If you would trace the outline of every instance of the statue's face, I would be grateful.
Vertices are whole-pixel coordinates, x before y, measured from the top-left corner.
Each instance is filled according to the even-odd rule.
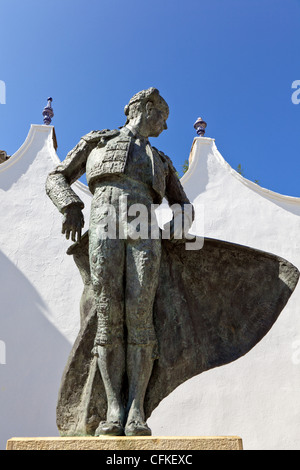
[[[168,116],[168,110],[164,106],[160,106],[152,103],[153,102],[148,102],[146,106],[146,119],[148,130],[148,137],[157,137],[161,134],[164,129],[167,129],[167,125],[166,123]]]
[[[139,134],[145,137],[156,137],[160,135],[163,130],[168,128],[166,123],[169,113],[169,107],[162,97],[156,95],[153,99],[149,98],[149,101],[136,102],[136,101],[126,106],[124,110],[126,115],[128,116],[127,123],[138,129]]]

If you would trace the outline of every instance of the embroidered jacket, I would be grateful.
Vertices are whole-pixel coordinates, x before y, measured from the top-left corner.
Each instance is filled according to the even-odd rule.
[[[121,130],[107,130],[93,131],[81,138],[80,142],[69,152],[65,160],[61,163],[48,175],[45,191],[62,214],[71,204],[78,204],[82,209],[85,205],[70,186],[85,173],[90,191],[94,193],[94,183],[109,178],[109,175],[126,175],[126,164],[135,138],[131,132],[127,133]],[[152,173],[152,188],[156,195],[159,204],[165,196],[170,205],[177,203],[182,205],[190,203],[177,176],[176,171],[169,157],[149,144],[151,153]]]

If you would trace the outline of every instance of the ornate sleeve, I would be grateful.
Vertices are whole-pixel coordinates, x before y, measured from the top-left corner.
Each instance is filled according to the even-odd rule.
[[[80,141],[67,155],[64,161],[61,163],[48,175],[46,183],[46,192],[59,211],[63,213],[70,206],[76,204],[82,209],[84,208],[84,204],[70,186],[86,172],[86,161],[92,149],[96,146],[100,139],[103,131],[92,131],[92,132],[83,137]]]

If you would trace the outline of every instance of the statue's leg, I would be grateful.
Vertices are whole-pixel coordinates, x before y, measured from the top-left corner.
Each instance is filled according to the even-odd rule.
[[[107,414],[106,421],[100,423],[96,431],[95,435],[123,435],[125,412],[121,393],[125,368],[125,354],[123,342],[117,341],[114,345],[98,346],[98,365],[106,392],[107,402]]]
[[[125,429],[125,433],[127,436],[142,435],[151,435],[151,430],[146,424],[144,412],[144,399],[147,387],[151,374],[153,366],[153,345],[137,345],[129,344],[127,352],[127,370],[129,385],[129,392],[127,408],[127,417]]]
[[[94,434],[123,435],[124,417],[124,404],[122,398],[122,389],[125,367],[124,324],[124,291],[123,286],[125,251],[124,242],[120,240],[99,237],[99,230],[90,230],[90,239],[89,243],[91,275],[97,310],[98,324],[94,350],[98,356],[98,365],[106,393],[107,401],[107,410],[106,421],[100,423]]]
[[[128,242],[126,254],[126,287],[125,294],[126,316],[126,324],[128,332],[127,361],[127,371],[129,387],[129,394],[127,408],[128,415],[125,430],[125,435],[150,435],[151,431],[145,422],[144,407],[144,398],[152,370],[157,347],[156,342],[156,337],[153,322],[153,304],[157,287],[160,263],[161,247],[160,240],[138,240],[134,242]]]

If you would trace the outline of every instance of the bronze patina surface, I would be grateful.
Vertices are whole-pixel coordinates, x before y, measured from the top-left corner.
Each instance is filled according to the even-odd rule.
[[[72,350],[62,378],[57,407],[57,425],[62,436],[114,435],[145,436],[152,434],[146,421],[155,407],[176,387],[193,376],[207,370],[236,360],[256,345],[270,329],[287,302],[298,281],[299,271],[287,261],[271,254],[219,240],[205,239],[202,249],[186,249],[186,234],[193,221],[194,212],[169,157],[151,145],[148,138],[157,136],[165,129],[169,111],[168,106],[155,87],[136,93],[125,108],[127,121],[121,129],[94,131],[83,137],[62,163],[48,177],[46,185],[47,194],[63,215],[63,233],[75,242],[68,251],[73,256],[82,276],[84,288],[81,303],[81,328]],[[70,185],[85,173],[93,196],[88,232],[81,236],[84,222],[82,212],[83,204]],[[164,238],[165,230],[158,229],[150,215],[164,197],[172,208],[180,209],[179,225],[174,216],[167,228],[168,238]],[[139,230],[133,229],[138,211],[145,213],[139,220]],[[183,228],[181,236],[176,235]]]

